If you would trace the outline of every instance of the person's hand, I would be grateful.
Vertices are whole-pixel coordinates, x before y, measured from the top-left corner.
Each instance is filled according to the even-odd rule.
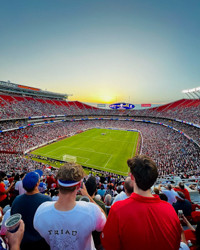
[[[9,247],[10,247],[10,250],[20,249],[20,245],[24,234],[24,230],[25,226],[23,220],[20,220],[20,224],[18,229],[15,233],[11,233],[7,231],[6,235]]]
[[[89,194],[88,193],[85,185],[83,181],[82,186],[83,187],[79,189],[82,195],[85,196],[89,196]]]
[[[10,185],[10,187],[13,187],[15,185],[15,181],[13,181]]]

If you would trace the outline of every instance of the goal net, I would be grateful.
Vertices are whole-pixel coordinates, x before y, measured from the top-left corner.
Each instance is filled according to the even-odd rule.
[[[76,163],[77,159],[77,157],[76,156],[68,155],[63,155],[63,161]]]

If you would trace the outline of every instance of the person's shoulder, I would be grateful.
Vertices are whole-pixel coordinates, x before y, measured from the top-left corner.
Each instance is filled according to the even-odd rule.
[[[40,214],[44,212],[45,213],[46,213],[54,208],[54,206],[55,202],[53,201],[46,201],[42,203],[38,208],[36,212],[38,213],[36,214]]]
[[[100,210],[99,206],[98,205],[91,202],[79,201],[76,202],[76,207],[79,211],[83,213],[87,213],[89,215],[93,216],[93,212],[97,212],[95,211]]]
[[[168,207],[170,209],[174,210],[173,206],[168,202],[163,200],[160,200],[160,202],[161,206]],[[174,202],[173,204],[175,204]]]
[[[40,194],[42,193],[37,193],[37,199],[39,199],[45,201],[52,201],[51,197],[47,196],[49,195]]]
[[[16,202],[21,202],[21,201],[26,199],[27,197],[27,195],[26,194],[22,194],[17,196],[16,197],[13,202],[13,204],[18,203]]]
[[[119,211],[123,211],[124,207],[126,210],[126,208],[130,203],[132,200],[130,198],[126,198],[128,199],[119,200],[114,203],[111,208],[112,210]]]
[[[41,223],[49,221],[49,216],[52,216],[52,211],[53,213],[55,209],[54,206],[55,202],[51,201],[47,201],[43,203],[37,208],[37,209],[34,216],[34,226],[37,225],[41,225]]]

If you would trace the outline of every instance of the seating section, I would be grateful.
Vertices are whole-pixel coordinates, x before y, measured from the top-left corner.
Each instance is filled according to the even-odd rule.
[[[54,115],[73,115],[80,114],[84,113],[85,114],[93,112],[93,110],[97,110],[97,108],[88,105],[77,101],[71,101],[67,102],[63,100],[49,99],[29,97],[18,96],[14,95],[12,96],[0,94],[0,119],[4,119],[17,118],[35,116],[42,116],[47,115],[45,116]]]
[[[26,96],[12,95],[8,95],[0,94],[0,120],[4,119],[19,118],[24,118],[36,116],[64,115],[122,115],[139,116],[162,117],[166,117],[172,119],[176,119],[183,120],[187,122],[191,122],[196,124],[200,124],[200,99],[183,99],[154,108],[139,110],[126,110],[122,113],[118,110],[100,109],[83,103],[78,101],[68,101],[52,99],[34,97]]]

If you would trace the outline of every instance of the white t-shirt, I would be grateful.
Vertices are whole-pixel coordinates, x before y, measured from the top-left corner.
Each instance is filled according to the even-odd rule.
[[[85,250],[95,249],[93,240],[92,235],[92,231],[102,231],[106,221],[105,215],[103,214],[98,206],[90,202],[78,201],[73,209],[69,211],[60,211],[54,208],[55,202],[45,202],[39,206],[35,214],[33,224],[34,222],[34,227],[46,241],[50,246],[52,250],[63,250],[67,249],[74,250]]]
[[[176,197],[177,193],[172,189],[170,190],[162,190],[162,194],[163,193],[168,197],[168,201],[171,205],[177,201],[175,197]]]
[[[15,185],[15,190],[18,190],[19,191],[19,195],[26,193],[26,191],[23,187],[22,180],[18,181],[17,181]]]
[[[128,197],[124,191],[121,191],[114,199],[113,203],[112,204],[112,205],[117,201],[123,200],[129,197],[129,195]]]

